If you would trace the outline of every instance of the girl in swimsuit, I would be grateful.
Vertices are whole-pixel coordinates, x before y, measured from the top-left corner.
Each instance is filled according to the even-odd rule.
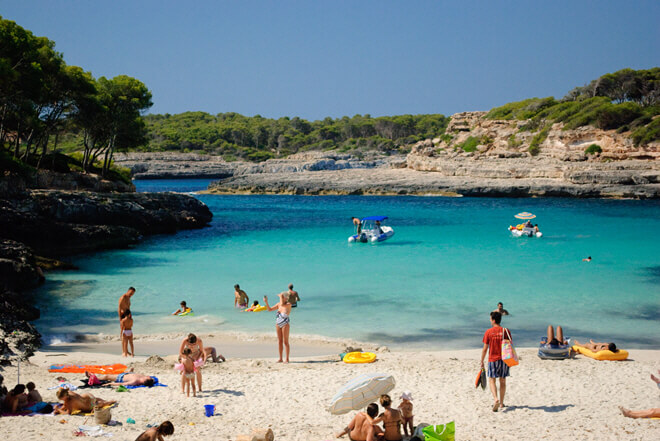
[[[196,370],[197,390],[201,392],[202,388],[202,378],[201,369],[199,369],[206,361],[207,356],[204,348],[202,340],[191,333],[187,338],[182,341],[179,353],[179,361],[182,363],[185,357],[183,350],[187,348],[191,350],[191,357],[195,362],[198,369]]]
[[[122,356],[126,358],[129,354],[132,358],[134,355],[134,350],[133,335],[132,330],[133,322],[132,315],[130,309],[127,309],[122,313],[120,322],[121,326],[121,331],[120,335],[122,340]],[[127,349],[130,344],[130,353]]]
[[[190,390],[192,385],[193,397],[196,397],[195,376],[199,371],[195,365],[194,359],[191,357],[192,352],[190,348],[184,348],[184,357],[182,361],[182,384],[181,382],[182,389],[182,393],[186,393],[189,398],[190,394]]]
[[[276,329],[278,340],[279,359],[278,362],[283,362],[282,356],[283,354],[283,347],[286,347],[286,363],[288,363],[290,350],[289,342],[290,322],[291,305],[281,292],[278,296],[280,300],[277,304],[271,307],[268,302],[267,296],[264,296],[264,302],[268,311],[272,311],[277,310],[276,319]]]

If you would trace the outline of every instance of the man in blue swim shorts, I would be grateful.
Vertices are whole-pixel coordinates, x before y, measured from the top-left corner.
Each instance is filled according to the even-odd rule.
[[[501,350],[504,329],[500,325],[502,314],[496,311],[490,312],[490,318],[492,327],[485,332],[483,339],[484,344],[481,355],[480,364],[481,368],[484,369],[484,357],[488,351],[488,362],[487,375],[489,382],[489,386],[495,402],[492,409],[496,413],[500,407],[504,407],[504,399],[506,388],[506,377],[509,376],[509,368],[502,359]],[[499,398],[495,379],[499,377]]]

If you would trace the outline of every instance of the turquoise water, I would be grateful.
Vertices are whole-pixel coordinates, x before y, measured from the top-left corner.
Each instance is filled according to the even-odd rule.
[[[118,333],[116,319],[117,299],[130,285],[137,288],[132,307],[136,334],[171,332],[274,331],[274,313],[243,313],[233,309],[233,285],[238,282],[252,299],[273,298],[293,282],[302,300],[292,316],[292,333],[351,338],[401,347],[454,348],[479,346],[482,333],[489,325],[488,314],[500,300],[511,314],[504,322],[519,344],[535,345],[549,323],[562,325],[568,336],[613,341],[624,347],[660,348],[660,206],[659,202],[599,200],[330,196],[231,196],[199,195],[215,214],[210,228],[150,238],[132,249],[109,251],[75,258],[80,271],[51,273],[39,294],[42,317],[36,324],[44,334],[87,333]],[[346,243],[352,231],[351,216],[388,215],[396,236],[378,245]],[[512,238],[506,229],[519,211],[532,211],[544,235],[540,238]],[[139,191],[174,190],[188,192],[205,188],[209,180],[188,181],[136,181]],[[172,317],[167,314],[175,310],[182,299],[195,310],[195,317]],[[581,262],[590,254],[593,262]]]

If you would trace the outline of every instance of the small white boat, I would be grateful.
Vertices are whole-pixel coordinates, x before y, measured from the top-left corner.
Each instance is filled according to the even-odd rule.
[[[514,237],[519,237],[523,236],[530,237],[542,237],[543,234],[539,231],[537,232],[536,233],[535,228],[529,228],[523,227],[522,229],[518,229],[517,227],[510,226],[509,229],[511,233]]]
[[[368,243],[366,242],[375,243],[385,241],[394,235],[393,227],[381,225],[382,222],[389,218],[386,216],[370,216],[361,219],[360,229],[360,233],[353,235],[348,238],[349,243],[357,242]]]
[[[520,237],[524,236],[529,237],[542,237],[543,234],[539,231],[537,227],[531,224],[530,220],[536,218],[536,215],[528,212],[523,212],[515,215],[515,218],[528,221],[523,224],[519,224],[515,226],[509,226],[508,229],[514,237]]]

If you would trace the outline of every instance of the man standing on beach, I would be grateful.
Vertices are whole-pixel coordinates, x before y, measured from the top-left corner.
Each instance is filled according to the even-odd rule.
[[[301,300],[297,292],[293,290],[293,284],[289,284],[288,289],[288,291],[284,293],[288,301],[291,305],[293,307],[297,307],[297,302]]]
[[[118,315],[121,322],[121,317],[124,311],[130,309],[131,303],[130,299],[134,294],[136,290],[134,287],[130,287],[127,292],[120,297],[119,301],[118,310]]]
[[[249,298],[245,292],[241,289],[240,288],[239,284],[234,285],[235,291],[235,302],[234,306],[236,307],[243,308],[247,308],[249,302]]]
[[[504,399],[506,388],[506,377],[509,376],[509,368],[502,359],[501,350],[504,329],[500,325],[502,314],[496,311],[490,312],[490,318],[492,327],[485,332],[483,339],[484,346],[482,350],[480,363],[481,369],[484,369],[484,359],[487,351],[488,353],[488,362],[487,375],[491,392],[495,401],[492,410],[496,413],[500,407],[504,407]],[[499,378],[500,390],[498,399],[498,393],[495,378]]]

